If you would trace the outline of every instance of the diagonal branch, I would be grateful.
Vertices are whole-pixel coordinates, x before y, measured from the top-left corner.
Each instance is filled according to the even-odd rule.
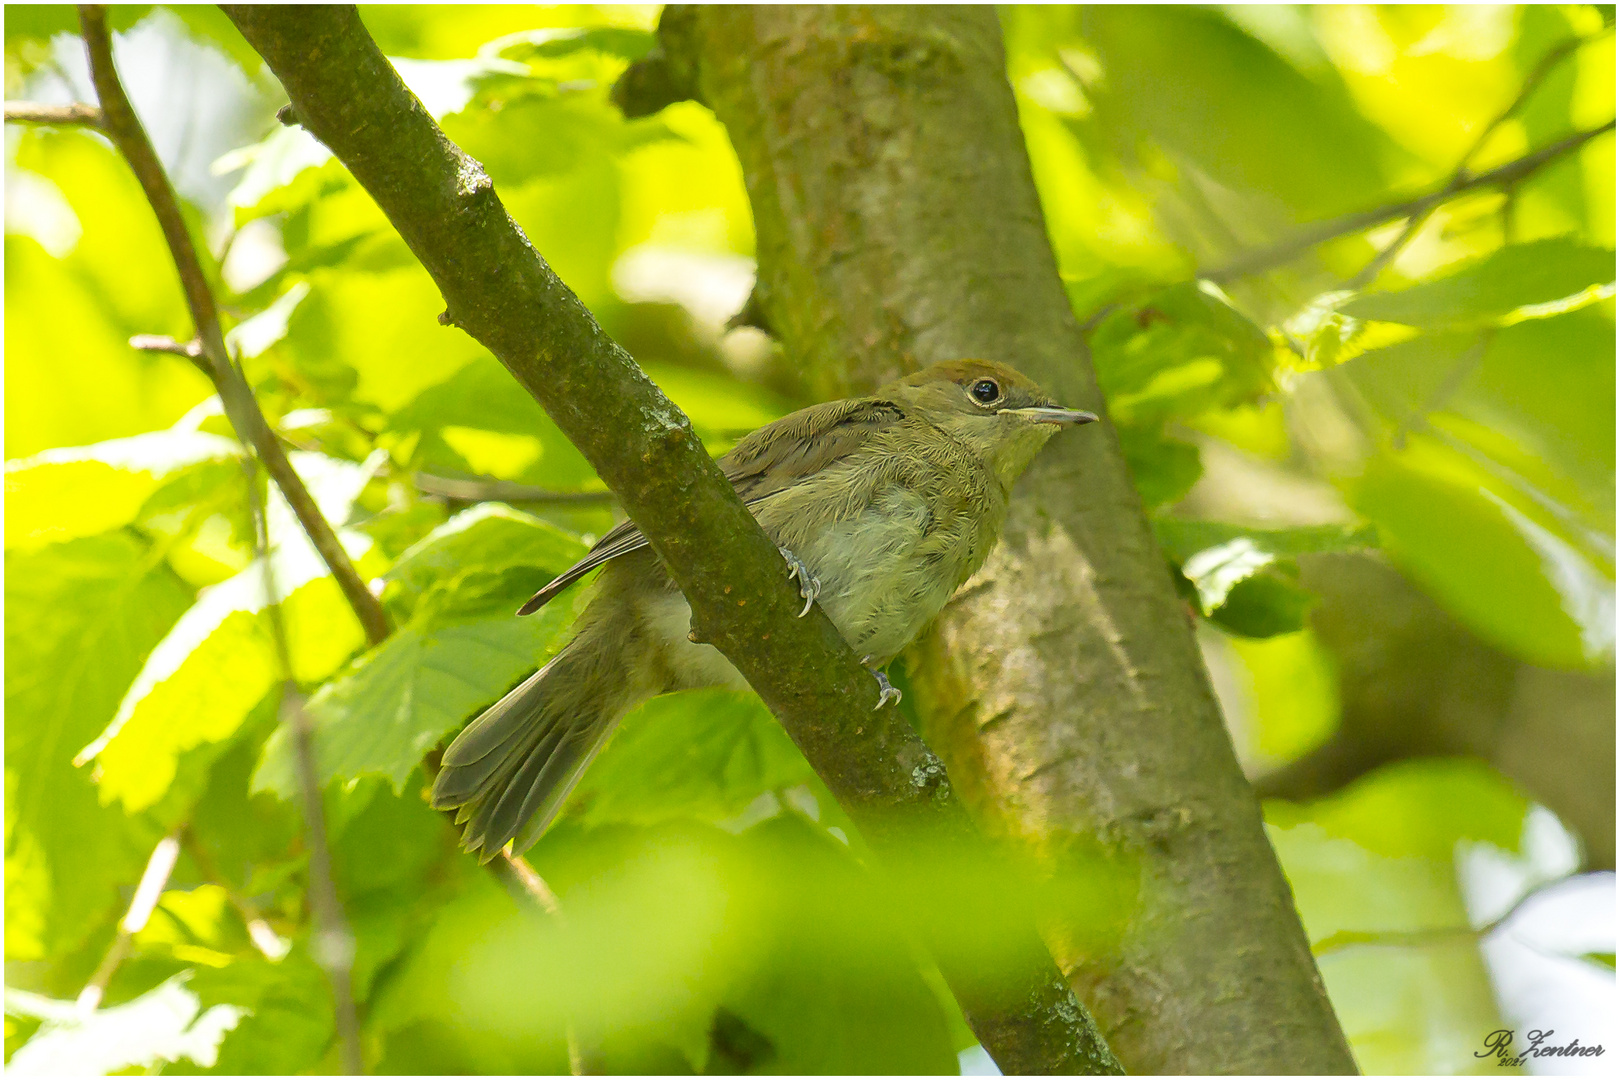
[[[1239,256],[1223,266],[1201,273],[1199,277],[1218,283],[1260,272],[1295,259],[1311,248],[1335,239],[1361,232],[1395,220],[1426,214],[1440,205],[1468,192],[1484,188],[1511,188],[1596,138],[1615,129],[1615,119],[1606,123],[1571,135],[1489,171],[1472,175],[1459,184],[1448,181],[1435,190],[1408,200],[1340,217],[1305,228],[1295,237],[1270,247]]]
[[[1549,49],[1526,76],[1513,100],[1484,126],[1469,147],[1460,157],[1446,189],[1455,193],[1467,184],[1471,176],[1469,164],[1484,147],[1497,130],[1520,111],[1546,79],[1560,64],[1583,46],[1612,31],[1610,26],[1602,34],[1567,39]],[[1440,204],[1436,204],[1412,215],[1399,235],[1369,261],[1345,286],[1349,289],[1359,289],[1371,282],[1379,275],[1420,230]],[[1513,185],[1504,185],[1504,190],[1511,193]]]
[[[878,688],[831,622],[819,609],[799,620],[800,600],[782,572],[781,557],[705,452],[686,417],[655,387],[541,259],[505,211],[482,167],[447,139],[371,40],[353,7],[226,6],[225,11],[282,82],[301,123],[330,148],[369,192],[435,280],[448,303],[442,322],[460,326],[492,351],[543,406],[611,487],[688,597],[701,638],[715,644],[747,678],[882,855],[903,858],[916,829],[933,827],[965,846],[979,842],[945,779],[943,767],[895,710],[873,711]],[[1019,929],[1019,962],[1009,971],[985,973],[937,934],[929,942],[968,1019],[1004,1071],[1117,1071],[1118,1066],[1062,978],[1031,925]]]
[[[371,594],[277,441],[242,373],[231,360],[225,343],[215,300],[172,186],[122,86],[113,61],[103,5],[84,5],[79,9],[92,79],[101,104],[102,126],[133,170],[160,224],[175,263],[203,356],[224,408],[241,441],[250,445],[264,464],[357,615],[370,642],[375,645],[387,637],[388,623],[380,602]]]

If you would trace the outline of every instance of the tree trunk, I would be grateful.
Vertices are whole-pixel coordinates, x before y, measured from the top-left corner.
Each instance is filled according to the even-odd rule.
[[[1059,435],[1018,487],[1002,544],[907,660],[926,734],[982,826],[1034,849],[1054,872],[1095,873],[1099,857],[1132,869],[1137,902],[1127,921],[1109,935],[1075,911],[1053,913],[1047,940],[1130,1072],[1343,1073],[1356,1069],[1321,982],[1253,794],[1241,773],[1190,629],[1109,426]],[[647,111],[683,92],[699,98],[725,122],[742,163],[756,219],[760,279],[751,305],[824,397],[863,389],[940,358],[983,357],[1017,365],[1066,405],[1102,410],[1084,341],[1059,278],[1026,156],[994,12],[971,7],[713,7],[666,10],[660,55],[631,71],[620,91],[631,112]]]

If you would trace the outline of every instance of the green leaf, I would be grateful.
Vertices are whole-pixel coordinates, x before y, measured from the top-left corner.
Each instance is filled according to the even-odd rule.
[[[1340,307],[1342,313],[1361,319],[1400,323],[1429,329],[1491,325],[1501,321],[1517,309],[1549,303],[1577,295],[1591,287],[1615,281],[1615,251],[1587,246],[1566,237],[1502,247],[1444,276],[1396,292],[1363,294]]]
[[[464,592],[473,589],[485,596],[489,589],[476,587],[491,578],[503,579],[509,570],[529,571],[519,589],[532,593],[577,562],[587,551],[579,539],[543,521],[498,503],[485,503],[458,514],[403,553],[387,574],[389,603],[399,602],[412,611],[430,593],[438,594],[440,604],[454,604],[459,611],[467,607]]]
[[[1080,9],[1080,28],[1101,66],[1101,78],[1086,89],[1096,111],[1094,121],[1123,156],[1138,154],[1143,143],[1158,144],[1172,169],[1208,176],[1228,195],[1255,200],[1275,219],[1286,215],[1289,224],[1360,209],[1385,195],[1389,167],[1399,154],[1389,137],[1361,114],[1331,63],[1306,74],[1214,10],[1189,7],[1117,8],[1105,5]],[[1182,178],[1183,189],[1195,188],[1196,180]]]
[[[1181,563],[1182,573],[1195,585],[1206,616],[1225,603],[1235,586],[1284,559],[1303,554],[1357,549],[1377,546],[1377,532],[1365,527],[1317,526],[1270,530],[1216,522],[1186,520],[1160,517],[1153,520],[1154,532],[1167,555]]]
[[[133,522],[144,504],[162,484],[184,469],[208,463],[234,463],[240,460],[240,447],[234,441],[197,431],[170,429],[85,446],[47,450],[31,457],[6,462],[6,548],[32,551],[43,545],[95,534]]]
[[[1532,663],[1565,668],[1604,663],[1614,649],[1612,569],[1595,565],[1588,554],[1562,534],[1562,524],[1465,455],[1428,437],[1412,437],[1403,452],[1376,455],[1348,492],[1355,510],[1375,522],[1392,558],[1465,625],[1493,644]]]
[[[20,1075],[107,1075],[128,1070],[158,1071],[155,1066],[187,1060],[209,1068],[216,1063],[222,1039],[243,1020],[244,1010],[226,1004],[204,1008],[189,984],[192,974],[189,970],[173,977],[134,1000],[81,1016],[72,1002],[51,1000],[6,989],[6,1010],[44,1017],[46,1021],[32,1038],[12,1056],[6,1067]]]
[[[783,815],[749,830],[739,838],[761,875],[761,896],[753,902],[771,913],[769,942],[760,960],[723,998],[724,1008],[758,1036],[751,1070],[805,1074],[947,1073],[957,1071],[956,1057],[945,1017],[876,891],[847,848],[797,815]],[[732,1072],[726,1055],[714,1055],[712,1033],[709,1071]]]
[[[220,50],[238,64],[250,77],[256,75],[264,65],[262,60],[225,14],[215,5],[185,4],[166,4],[164,8],[178,16],[195,38]]]
[[[1106,316],[1093,334],[1092,344],[1099,385],[1109,402],[1110,413],[1121,425],[1146,424],[1174,417],[1193,417],[1215,406],[1230,406],[1253,400],[1272,389],[1271,370],[1274,350],[1268,335],[1238,311],[1217,287],[1206,282],[1184,282],[1158,291],[1144,300]]]
[[[237,1009],[241,1018],[218,1045],[218,1055],[208,1071],[222,1075],[291,1075],[315,1071],[334,1035],[330,983],[302,945],[277,963],[252,956],[239,959],[222,968],[201,968],[191,976],[190,987],[203,1007]]]
[[[1186,442],[1164,437],[1141,428],[1119,428],[1121,447],[1135,486],[1145,506],[1149,509],[1177,501],[1196,483],[1203,471],[1198,448]]]
[[[348,673],[324,686],[306,706],[316,727],[316,756],[322,783],[381,774],[399,791],[426,753],[478,709],[495,701],[524,675],[536,668],[575,615],[567,604],[553,603],[529,618],[507,616],[436,625],[411,624],[399,630]],[[298,795],[290,742],[285,729],[278,729],[267,744],[252,789],[268,790],[290,800]]]
[[[754,694],[716,689],[682,691],[654,698],[625,717],[618,732],[585,776],[572,799],[581,823],[596,825],[611,822],[646,824],[683,816],[715,823],[741,815],[759,796],[813,781],[814,773],[776,720]]]
[[[566,56],[582,50],[592,50],[627,61],[640,60],[657,43],[655,34],[639,28],[607,26],[561,27],[524,31],[491,41],[480,50],[518,61]]]
[[[1611,971],[1616,970],[1616,954],[1612,952],[1590,952],[1580,955],[1582,959],[1599,966],[1605,967]]]
[[[60,958],[122,909],[119,890],[137,880],[156,836],[151,827],[99,806],[90,775],[72,767],[73,753],[105,726],[148,655],[191,601],[191,591],[137,539],[118,532],[54,545],[34,554],[8,554],[6,564],[6,812],[8,881],[15,857],[28,889],[7,889],[7,948],[13,958]]]
[[[181,755],[192,748],[229,739],[281,675],[268,614],[264,559],[255,559],[244,571],[204,592],[147,659],[105,731],[79,753],[77,761],[97,760],[102,800],[119,800],[127,811],[146,809],[161,799],[175,778]],[[272,545],[271,576],[281,604],[295,678],[303,682],[319,681],[334,670],[365,641],[360,624],[279,492],[267,504],[267,521]],[[343,522],[368,475],[366,467],[301,452],[290,459],[328,521]],[[352,557],[363,551],[370,538],[346,530],[338,533]]]

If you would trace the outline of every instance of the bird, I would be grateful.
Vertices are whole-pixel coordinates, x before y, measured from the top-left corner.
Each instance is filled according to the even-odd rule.
[[[777,543],[805,602],[801,617],[817,602],[880,683],[879,709],[899,698],[882,669],[916,638],[988,556],[1004,521],[1012,485],[1060,427],[1096,422],[1095,413],[1059,406],[1034,382],[1005,363],[963,358],[936,362],[873,393],[804,408],[752,432],[718,460],[719,467],[766,533]],[[663,692],[712,686],[748,687],[720,650],[690,638],[691,609],[638,528],[628,520],[606,533],[584,558],[540,589],[518,612],[529,615],[599,567],[596,595],[576,622],[574,635],[556,656],[469,723],[445,749],[429,798],[434,809],[455,811],[464,849],[488,861],[510,844],[517,855],[535,843],[560,811],[569,793],[631,707]]]

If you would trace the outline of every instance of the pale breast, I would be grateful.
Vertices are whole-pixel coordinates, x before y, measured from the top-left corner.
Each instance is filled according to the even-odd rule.
[[[963,564],[982,561],[977,517],[967,506],[942,500],[937,492],[893,480],[867,492],[868,497],[833,514],[823,513],[826,503],[801,505],[793,515],[760,515],[769,532],[798,555],[822,583],[819,603],[857,653],[884,663],[906,647],[937,614],[969,571]]]

